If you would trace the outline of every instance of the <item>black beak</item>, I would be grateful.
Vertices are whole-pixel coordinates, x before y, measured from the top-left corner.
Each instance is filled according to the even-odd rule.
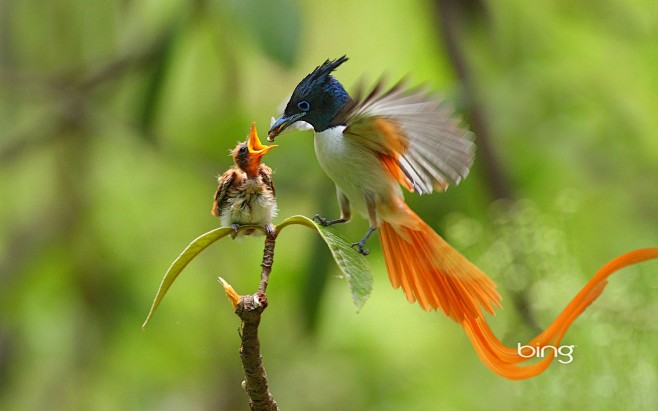
[[[270,142],[274,141],[275,137],[282,133],[285,129],[299,120],[306,115],[306,112],[302,112],[287,117],[284,115],[281,116],[273,123],[268,132],[268,136],[267,140]]]

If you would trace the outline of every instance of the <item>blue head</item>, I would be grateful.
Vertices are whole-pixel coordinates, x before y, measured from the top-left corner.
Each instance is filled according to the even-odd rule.
[[[268,140],[271,141],[286,128],[299,121],[303,121],[311,125],[316,132],[321,132],[333,125],[332,121],[341,108],[352,99],[342,86],[330,73],[347,60],[346,55],[334,60],[328,60],[303,79],[296,87],[283,113],[271,127],[268,133]]]

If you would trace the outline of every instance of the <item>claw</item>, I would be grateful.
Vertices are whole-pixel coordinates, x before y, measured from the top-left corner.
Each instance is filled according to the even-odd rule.
[[[363,241],[355,242],[351,244],[352,248],[357,248],[357,251],[361,254],[365,256],[367,256],[368,255],[370,251],[369,249],[365,247],[365,242],[362,240]]]
[[[330,226],[334,224],[343,223],[347,222],[348,220],[344,218],[341,218],[333,220],[328,220],[322,217],[318,214],[315,214],[312,219],[318,223],[320,225],[325,227]]]
[[[270,224],[267,224],[264,226],[266,231],[266,236],[269,238],[274,238],[276,235],[276,230],[274,225]]]
[[[322,217],[318,214],[316,214],[311,218],[319,224],[323,226],[326,226],[330,225],[326,219]]]
[[[368,255],[370,251],[365,245],[367,241],[371,235],[376,229],[378,227],[372,226],[368,229],[368,230],[364,237],[358,242],[352,243],[351,245],[353,248],[358,247],[358,252],[363,255],[366,256]]]
[[[235,224],[231,224],[231,229],[235,232],[231,234],[232,239],[234,239],[237,237],[239,230],[240,224],[234,223]]]

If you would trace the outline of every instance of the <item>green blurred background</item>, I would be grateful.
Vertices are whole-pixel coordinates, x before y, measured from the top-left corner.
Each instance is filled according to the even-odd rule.
[[[166,268],[191,239],[219,224],[209,215],[216,175],[232,164],[227,151],[245,137],[253,120],[264,137],[271,117],[303,76],[324,60],[346,54],[351,58],[335,75],[347,86],[387,73],[392,82],[408,73],[413,83],[425,82],[452,101],[481,136],[478,158],[468,180],[443,194],[407,197],[411,206],[454,245],[497,281],[506,307],[490,320],[497,335],[512,347],[544,329],[602,264],[625,251],[658,244],[658,6],[654,0],[504,1],[244,1],[1,0],[0,15],[0,410],[247,410],[238,355],[238,322],[217,281],[219,274],[245,295],[257,289],[262,239],[223,240],[208,249],[179,277],[145,332],[139,329]],[[356,314],[347,286],[320,240],[310,229],[290,227],[280,236],[268,294],[271,301],[260,328],[263,353],[273,394],[283,410],[508,410],[545,409],[648,410],[658,408],[658,262],[649,262],[614,276],[605,292],[572,327],[562,344],[576,345],[572,364],[555,364],[538,378],[517,382],[500,379],[481,364],[460,327],[437,313],[424,313],[389,286],[378,241],[371,241],[375,290],[363,309]],[[333,187],[316,164],[310,132],[282,136],[266,162],[275,169],[281,219],[294,214],[337,216]],[[359,239],[368,225],[360,218],[338,229],[350,239]]]

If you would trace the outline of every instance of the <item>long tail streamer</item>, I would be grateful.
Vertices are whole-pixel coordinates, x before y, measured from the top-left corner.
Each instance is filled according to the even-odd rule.
[[[461,322],[464,329],[481,359],[491,370],[506,378],[513,379],[524,379],[534,377],[547,369],[554,357],[549,355],[530,365],[520,365],[535,357],[526,352],[520,353],[518,348],[511,348],[503,345],[490,329],[484,317],[482,315],[473,317],[464,317]],[[658,248],[647,248],[633,251],[615,258],[603,266],[573,299],[553,322],[550,326],[526,345],[538,349],[548,346],[557,347],[568,329],[575,320],[603,291],[607,283],[608,276],[625,267],[658,257]]]

